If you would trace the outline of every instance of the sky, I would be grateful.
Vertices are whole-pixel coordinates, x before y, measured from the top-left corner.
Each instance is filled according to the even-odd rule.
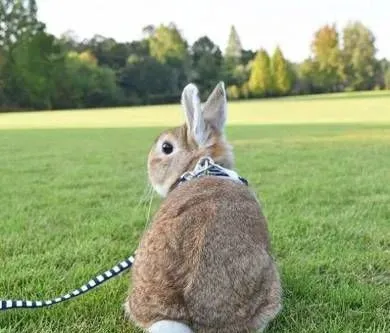
[[[67,0],[37,0],[39,17],[47,26],[47,30],[57,36],[71,29],[81,39],[91,38],[95,34],[112,37],[121,42],[134,40],[142,38],[142,28],[151,24],[156,25],[174,22],[180,30],[183,36],[191,44],[198,38],[205,35],[209,36],[223,51],[226,47],[230,26],[234,24],[242,42],[243,48],[255,50],[263,48],[272,53],[276,46],[280,46],[285,56],[292,61],[301,61],[310,54],[310,45],[315,31],[323,25],[335,23],[339,31],[351,20],[360,20],[376,35],[377,56],[390,58],[390,0],[232,0]]]

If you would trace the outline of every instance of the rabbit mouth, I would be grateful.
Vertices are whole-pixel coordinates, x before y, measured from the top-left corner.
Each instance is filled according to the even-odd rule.
[[[165,198],[171,190],[172,189],[163,184],[153,184],[153,187],[156,192],[162,197]]]

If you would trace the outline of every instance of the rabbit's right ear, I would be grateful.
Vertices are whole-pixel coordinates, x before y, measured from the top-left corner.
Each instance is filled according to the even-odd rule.
[[[192,83],[189,83],[183,90],[181,98],[181,102],[186,119],[186,122],[189,130],[193,136],[196,142],[200,145],[204,145],[207,139],[206,132],[206,128],[200,101],[198,88]]]
[[[205,122],[212,124],[213,128],[222,133],[223,132],[227,116],[227,100],[224,82],[220,81],[216,86],[212,92],[204,105],[203,109]]]

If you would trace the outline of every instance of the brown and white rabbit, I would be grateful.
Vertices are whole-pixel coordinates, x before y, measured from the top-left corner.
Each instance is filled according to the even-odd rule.
[[[281,309],[281,288],[277,269],[270,253],[269,237],[266,220],[252,191],[244,184],[216,176],[206,176],[190,180],[177,186],[182,174],[194,168],[201,157],[209,156],[219,165],[225,168],[233,168],[233,156],[231,148],[226,141],[223,133],[227,111],[227,103],[224,83],[220,82],[203,105],[200,101],[197,87],[193,84],[187,85],[182,94],[182,104],[187,122],[180,127],[163,132],[154,143],[148,158],[148,174],[153,187],[165,199],[141,241],[132,271],[132,291],[125,304],[131,319],[139,326],[150,332],[183,333],[187,332],[228,333],[262,331]]]

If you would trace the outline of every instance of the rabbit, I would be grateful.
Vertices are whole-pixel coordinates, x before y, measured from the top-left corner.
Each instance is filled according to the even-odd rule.
[[[151,224],[144,234],[137,250],[132,272],[130,292],[124,305],[130,318],[138,327],[153,333],[185,333],[189,332],[216,333],[262,332],[282,308],[281,297],[282,290],[278,270],[271,254],[267,223],[257,199],[250,187],[236,181],[216,176],[204,176],[179,184],[181,174],[193,169],[201,157],[208,156],[222,167],[232,169],[234,164],[232,148],[226,140],[224,130],[227,114],[227,101],[224,83],[219,82],[203,105],[200,100],[198,88],[191,82],[182,91],[181,102],[186,120],[182,126],[164,132],[155,140],[148,157],[148,176],[153,187],[164,199]]]

